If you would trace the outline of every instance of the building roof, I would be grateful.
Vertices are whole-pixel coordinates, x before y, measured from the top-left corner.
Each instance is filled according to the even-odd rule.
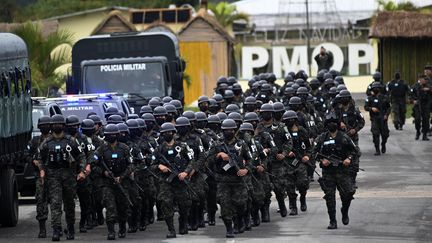
[[[131,32],[137,31],[136,27],[130,22],[124,18],[119,10],[112,10],[108,15],[92,32],[91,35],[99,34],[103,34],[115,32]]]
[[[181,36],[183,32],[187,30],[191,25],[194,22],[198,20],[202,20],[207,23],[212,27],[212,29],[219,33],[223,38],[232,43],[236,42],[234,38],[226,31],[224,27],[221,26],[215,18],[211,15],[203,8],[202,7],[192,19],[191,19],[179,30],[178,35]]]
[[[427,14],[415,12],[397,11],[399,12],[379,12],[375,20],[370,29],[369,37],[372,38],[432,38],[432,14]]]
[[[71,13],[58,16],[51,17],[44,20],[57,20],[72,17],[83,15],[100,12],[116,10],[123,11],[128,11],[132,8],[117,6],[105,6],[107,7],[95,8],[97,9],[92,9],[81,11]]]
[[[40,24],[42,32],[42,36],[46,37],[50,34],[57,31],[59,26],[59,24],[57,20],[52,20],[48,21],[41,21],[33,22]],[[14,29],[22,25],[22,23],[0,23],[0,32],[13,32]]]

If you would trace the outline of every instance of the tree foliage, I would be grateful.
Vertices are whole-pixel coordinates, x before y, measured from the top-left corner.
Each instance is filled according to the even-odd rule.
[[[378,0],[378,5],[380,10],[383,11],[417,11],[419,10],[413,3],[409,1],[398,3],[395,2],[390,0]]]
[[[249,21],[249,15],[245,13],[239,12],[237,11],[236,6],[227,2],[220,2],[217,4],[209,4],[209,9],[214,13],[215,17],[218,21],[223,27],[227,27],[232,25],[234,21],[239,20],[243,20],[247,22]]]
[[[59,88],[63,85],[65,78],[59,75],[54,71],[61,66],[70,62],[70,48],[66,48],[72,45],[73,37],[71,33],[63,30],[59,30],[48,35],[44,38],[40,24],[28,22],[14,29],[14,33],[19,36],[26,42],[28,49],[31,69],[32,71],[33,86],[39,95],[48,95],[50,88]]]

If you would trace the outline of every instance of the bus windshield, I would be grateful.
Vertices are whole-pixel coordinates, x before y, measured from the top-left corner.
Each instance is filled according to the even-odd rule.
[[[84,66],[84,74],[83,85],[84,83],[86,93],[95,93],[116,92],[121,94],[134,93],[138,93],[144,97],[165,96],[165,91],[164,68],[162,63],[158,62],[153,62],[149,63],[132,63],[110,64],[101,64]]]

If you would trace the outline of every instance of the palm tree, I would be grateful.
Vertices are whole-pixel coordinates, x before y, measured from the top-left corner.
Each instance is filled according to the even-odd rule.
[[[26,42],[29,53],[30,65],[32,72],[33,86],[38,94],[47,96],[49,94],[49,90],[53,88],[60,88],[64,82],[65,78],[56,73],[55,70],[66,63],[70,63],[70,54],[66,45],[72,46],[73,38],[72,34],[64,30],[58,30],[45,37],[43,36],[41,24],[28,22],[17,27],[12,31]]]
[[[239,12],[237,11],[236,6],[227,2],[219,2],[219,3],[215,5],[210,3],[209,5],[209,9],[213,12],[215,17],[222,26],[226,28],[227,27],[231,26],[236,20],[243,20],[247,22],[249,22],[249,15],[245,13]]]
[[[395,3],[394,1],[388,0],[378,0],[379,9],[382,11],[418,11],[418,9],[412,2],[408,1],[399,3]]]

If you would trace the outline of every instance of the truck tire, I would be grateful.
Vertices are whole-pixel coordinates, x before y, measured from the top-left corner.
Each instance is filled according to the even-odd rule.
[[[18,219],[18,208],[19,204],[18,199],[18,187],[16,179],[14,169],[0,169],[0,184],[1,188],[0,205],[0,224],[4,227],[13,227],[17,225]]]

